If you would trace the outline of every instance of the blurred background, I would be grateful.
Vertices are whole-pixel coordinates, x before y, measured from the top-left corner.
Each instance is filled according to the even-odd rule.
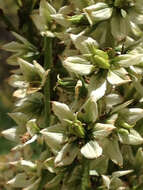
[[[0,0],[0,132],[15,125],[14,121],[7,115],[7,113],[12,111],[13,105],[13,101],[12,95],[13,89],[8,85],[7,80],[9,78],[10,74],[12,71],[13,67],[7,64],[6,61],[6,60],[10,54],[6,52],[1,49],[1,45],[11,41],[13,40],[13,36],[11,34],[10,30],[7,26],[3,20],[2,15],[2,11],[7,16],[10,21],[16,25],[17,25],[16,15],[17,13],[17,9],[16,0]],[[3,155],[7,154],[9,152],[13,145],[11,142],[5,139],[0,135],[0,156]]]

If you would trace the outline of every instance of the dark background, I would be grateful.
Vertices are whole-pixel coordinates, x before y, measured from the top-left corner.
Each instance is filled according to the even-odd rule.
[[[15,125],[15,124],[12,120],[7,114],[7,113],[12,111],[13,105],[13,100],[14,102],[12,95],[13,89],[8,85],[7,80],[10,75],[10,73],[13,68],[13,67],[7,64],[6,61],[7,57],[10,55],[9,53],[2,50],[1,47],[4,44],[13,40],[13,36],[11,34],[10,30],[3,21],[3,20],[0,16],[0,132]],[[15,1],[16,0],[0,0],[0,10],[3,10],[4,14],[11,20],[11,22],[17,25],[16,15],[17,13],[17,7]],[[0,135],[0,155],[4,155],[4,154],[8,153],[13,145],[11,142],[5,139]]]

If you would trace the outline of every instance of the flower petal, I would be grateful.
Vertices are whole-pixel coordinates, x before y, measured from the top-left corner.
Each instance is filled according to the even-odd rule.
[[[58,166],[64,166],[69,165],[73,162],[79,151],[78,147],[73,144],[70,144],[68,143],[64,145],[64,146],[58,154],[55,159],[55,165]]]
[[[89,159],[93,159],[97,158],[102,155],[102,149],[96,141],[89,141],[88,143],[84,145],[81,149],[81,154],[85,157]]]
[[[55,101],[53,101],[52,104],[52,108],[54,113],[59,119],[59,120],[63,122],[65,120],[63,119],[74,120],[75,117],[74,114],[66,104]]]

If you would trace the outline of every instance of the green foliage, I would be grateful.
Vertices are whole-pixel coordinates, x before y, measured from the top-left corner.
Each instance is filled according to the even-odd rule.
[[[8,115],[16,122],[16,126],[5,130],[1,133],[4,137],[16,143],[16,146],[12,148],[12,153],[8,155],[8,160],[2,162],[0,167],[2,186],[6,190],[18,188],[25,190],[46,190],[50,189],[73,190],[77,189],[82,190],[90,190],[94,189],[103,190],[138,190],[143,188],[142,178],[143,174],[142,162],[143,162],[142,146],[143,142],[142,132],[143,106],[143,92],[142,81],[143,69],[142,65],[143,59],[143,34],[142,30],[143,26],[143,9],[141,0],[115,0],[105,1],[87,0],[51,1],[41,0],[39,1],[17,0],[19,25],[12,33],[15,37],[15,41],[9,43],[2,46],[3,49],[12,53],[8,60],[8,64],[16,66],[16,69],[8,80],[9,84],[15,88],[13,95],[16,99],[13,112]],[[14,23],[6,22],[4,12],[2,16],[4,22],[10,27],[15,29]]]

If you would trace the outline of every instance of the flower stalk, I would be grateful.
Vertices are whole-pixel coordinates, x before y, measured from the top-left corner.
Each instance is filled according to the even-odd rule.
[[[49,126],[50,124],[50,116],[51,112],[50,101],[50,89],[51,91],[50,82],[50,74],[48,74],[47,79],[45,83],[44,90],[44,98],[45,106],[44,110],[45,115],[44,119],[45,117],[44,121],[45,119],[45,126]],[[52,56],[52,38],[44,37],[44,66],[45,70],[51,69],[52,64],[53,60],[51,59],[53,59]]]

